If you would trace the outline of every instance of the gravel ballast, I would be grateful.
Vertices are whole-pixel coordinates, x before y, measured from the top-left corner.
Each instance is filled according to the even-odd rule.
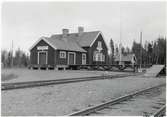
[[[149,87],[158,85],[159,84],[165,83],[165,78],[148,78],[134,77],[130,77],[128,78],[122,78],[107,80],[102,80],[83,82],[74,83],[58,85],[53,85],[41,87],[28,88],[24,89],[11,90],[7,91],[2,91],[2,112],[1,112],[3,116],[21,116],[25,115],[30,116],[48,116],[63,115],[67,115],[71,113],[85,108],[89,106],[92,106],[111,99],[124,95],[133,91],[137,91],[137,90]]]
[[[14,69],[2,69],[1,74],[2,79],[2,83],[6,83],[23,82],[33,81],[50,80],[65,79],[69,78],[73,78],[90,77],[98,76],[109,75],[126,74],[133,74],[133,72],[130,73],[126,72],[118,72],[96,71],[79,70],[59,70],[61,71],[55,70],[35,70],[23,69],[18,68]],[[9,78],[5,76],[10,76],[10,78]]]

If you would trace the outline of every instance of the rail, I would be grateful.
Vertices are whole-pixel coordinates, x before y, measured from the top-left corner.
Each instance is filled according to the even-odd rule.
[[[106,75],[100,76],[90,77],[74,78],[65,79],[51,80],[35,81],[22,82],[10,83],[2,83],[1,88],[1,90],[9,90],[23,88],[33,87],[42,86],[48,85],[59,84],[71,83],[78,82],[88,81],[95,80],[109,79],[120,78],[124,77],[133,76],[140,75],[137,73],[135,74],[126,74],[110,75]]]
[[[160,108],[157,112],[155,112],[153,116],[156,117],[160,117],[164,116],[164,115],[166,111],[166,105],[164,105],[164,106]]]
[[[143,93],[149,90],[150,90],[154,89],[158,87],[164,86],[167,84],[162,84],[160,85],[148,88],[143,90],[137,91],[133,93],[120,97],[105,103],[100,104],[92,107],[87,108],[77,112],[75,112],[69,115],[70,116],[85,116],[91,114],[89,113],[93,113],[108,107],[109,106],[117,104],[121,102],[129,99],[134,97],[135,96]]]

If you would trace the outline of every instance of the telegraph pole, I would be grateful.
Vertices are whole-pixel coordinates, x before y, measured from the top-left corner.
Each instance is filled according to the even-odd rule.
[[[140,33],[140,46],[141,44],[140,49],[140,70],[142,66],[142,30]]]
[[[13,67],[13,39],[12,41],[12,47],[11,60],[11,67]]]
[[[120,7],[120,40],[119,49],[120,59],[119,57],[120,61],[119,63],[121,66],[122,56],[122,43],[121,45],[122,37],[122,28],[121,15],[121,4]]]

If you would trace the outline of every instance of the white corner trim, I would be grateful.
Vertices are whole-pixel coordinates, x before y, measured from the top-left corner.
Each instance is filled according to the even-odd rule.
[[[45,37],[42,37],[38,39],[29,49],[30,50],[36,46],[41,40],[45,41],[45,42],[55,49],[58,49],[56,47],[47,40],[46,41]]]
[[[39,64],[39,53],[46,53],[46,62],[44,63],[48,64],[48,52],[46,51],[38,51],[37,62],[38,66]]]
[[[99,32],[90,45],[90,48],[92,46],[100,34],[102,32]]]
[[[107,50],[109,50],[109,49],[104,38],[104,36],[102,32],[99,33],[103,36],[102,37],[104,42],[107,48]],[[108,51],[106,52],[108,53]]]
[[[74,66],[76,63],[76,53],[74,52],[68,52],[68,66],[69,64],[69,54],[74,54]]]

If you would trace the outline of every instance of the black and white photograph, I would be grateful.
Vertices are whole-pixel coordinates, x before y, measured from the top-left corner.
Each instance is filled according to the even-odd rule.
[[[158,117],[166,116],[166,48],[167,26],[167,1],[157,1],[103,1],[98,0],[89,1],[75,0],[57,1],[5,1],[1,2],[1,116],[140,116],[147,117],[151,116]]]

